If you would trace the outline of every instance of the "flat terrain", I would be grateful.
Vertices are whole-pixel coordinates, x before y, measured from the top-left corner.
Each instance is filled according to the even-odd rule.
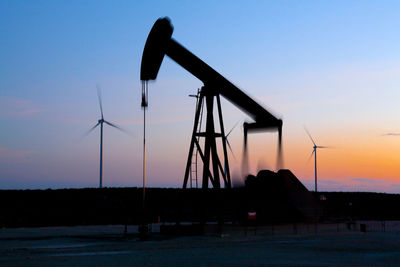
[[[105,225],[138,224],[143,219],[142,188],[84,188],[82,189],[32,190],[0,190],[0,228],[69,226],[82,225]],[[146,213],[147,221],[154,222],[199,221],[206,206],[206,220],[214,220],[218,215],[223,215],[226,220],[244,222],[247,218],[247,212],[253,210],[257,212],[257,220],[262,223],[271,223],[301,221],[305,221],[301,210],[290,204],[286,196],[285,190],[278,190],[273,186],[257,186],[258,194],[247,188],[236,188],[215,190],[164,188],[147,188],[146,193]],[[391,194],[356,192],[320,192],[319,195],[325,195],[325,200],[319,202],[323,209],[323,221],[345,221],[352,217],[358,220],[400,220],[400,209],[392,208],[400,205],[400,194]],[[314,193],[315,198],[320,198]]]
[[[361,233],[357,229],[349,231],[345,225],[321,225],[317,228],[313,225],[288,225],[271,228],[249,228],[246,233],[243,228],[236,231],[226,231],[221,235],[214,234],[206,236],[184,237],[166,237],[154,232],[149,241],[139,241],[134,233],[138,230],[134,226],[128,228],[128,237],[123,236],[123,226],[95,226],[4,229],[0,230],[0,266],[111,266],[144,265],[149,266],[162,265],[172,266],[247,265],[291,265],[346,266],[396,265],[400,264],[400,232],[397,227],[388,227],[382,232],[381,224],[377,222],[366,225],[373,232]],[[157,233],[158,225],[153,225],[153,231]]]

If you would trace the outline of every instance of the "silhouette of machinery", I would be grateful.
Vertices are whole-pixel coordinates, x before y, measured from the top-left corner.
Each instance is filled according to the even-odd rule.
[[[244,159],[247,159],[247,134],[254,131],[265,131],[278,130],[278,165],[280,164],[281,158],[282,120],[278,119],[216,71],[172,38],[173,28],[170,22],[169,18],[161,18],[156,21],[151,30],[147,39],[142,56],[141,69],[141,79],[144,83],[150,80],[155,80],[165,54],[204,83],[200,92],[194,122],[194,126],[189,151],[183,185],[186,189],[190,171],[194,146],[196,147],[203,162],[203,166],[202,189],[208,188],[209,180],[214,188],[220,188],[220,176],[222,177],[225,188],[231,188],[231,182],[221,106],[220,96],[222,96],[243,111],[249,115],[253,122],[246,122],[243,124],[244,132]],[[197,132],[200,114],[203,101],[205,101],[206,107],[206,127],[205,132]],[[215,132],[215,128],[213,112],[214,108],[214,99],[216,101],[221,133]],[[225,168],[223,168],[218,155],[216,142],[217,138],[221,138],[223,150],[223,157]],[[198,137],[205,137],[204,149],[201,148]]]

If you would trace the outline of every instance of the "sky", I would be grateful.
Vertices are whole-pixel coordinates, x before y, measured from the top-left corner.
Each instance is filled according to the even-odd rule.
[[[142,186],[143,111],[140,106],[141,96],[140,69],[142,51],[149,31],[159,17],[169,16],[174,27],[173,38],[215,69],[283,121],[284,167],[291,170],[310,190],[314,187],[314,164],[310,157],[313,145],[303,127],[308,129],[318,145],[332,147],[318,150],[318,189],[324,191],[366,191],[400,193],[400,108],[398,102],[400,98],[400,37],[398,33],[400,5],[397,1],[107,1],[0,1],[0,170],[0,189],[36,189],[97,187],[99,182],[99,128],[83,138],[83,134],[101,119],[95,85],[101,86],[105,119],[130,131],[130,135],[104,125],[104,187]],[[152,187],[181,187],[194,119],[195,99],[187,97],[203,85],[200,81],[166,56],[162,64],[156,81],[149,84],[149,107],[146,114],[147,165],[146,185]],[[243,131],[241,124],[251,118],[224,99],[222,103],[225,128],[229,130],[239,122],[228,138],[235,156],[229,155],[233,179],[240,181]],[[250,171],[255,174],[261,169],[276,169],[277,133],[258,133],[249,136]]]

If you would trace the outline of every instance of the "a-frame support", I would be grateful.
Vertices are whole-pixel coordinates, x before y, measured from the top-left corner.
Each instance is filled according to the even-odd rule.
[[[212,90],[213,89],[205,86],[201,90],[197,106],[194,124],[185,173],[183,187],[186,189],[190,171],[194,146],[196,146],[203,164],[203,173],[202,188],[204,189],[208,188],[209,180],[213,188],[220,188],[220,175],[223,179],[225,188],[231,188],[231,183],[229,166],[227,154],[226,143],[220,98],[219,94]],[[200,115],[204,99],[206,106],[206,128],[205,132],[201,132],[198,128]],[[221,132],[216,134],[215,129],[213,109],[214,109],[214,97],[216,98],[217,108]],[[218,155],[216,138],[221,138],[223,150],[224,169],[218,156]],[[204,145],[204,149],[202,149],[199,141],[201,137],[205,138]]]

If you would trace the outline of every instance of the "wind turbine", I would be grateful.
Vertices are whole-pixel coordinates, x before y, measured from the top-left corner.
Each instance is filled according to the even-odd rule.
[[[234,129],[238,124],[241,121],[239,120],[224,137],[227,144],[229,148],[234,159],[236,160],[236,158],[234,154],[231,146],[229,142],[228,137]],[[227,170],[226,169],[226,164],[224,167],[224,174],[226,175]]]
[[[99,188],[102,188],[103,180],[103,123],[105,123],[112,127],[113,127],[121,131],[125,132],[127,131],[118,126],[105,120],[103,114],[102,102],[101,91],[99,86],[97,86],[97,92],[100,109],[101,113],[101,117],[98,121],[96,125],[93,127],[87,132],[86,132],[85,136],[92,132],[96,127],[100,125],[100,171],[99,184]]]
[[[305,127],[305,130],[310,138],[314,146],[313,145],[313,150],[311,156],[310,154],[310,158],[314,155],[315,171],[315,192],[319,192],[317,190],[317,149],[320,148],[329,148],[325,146],[317,146],[313,139],[311,135]]]

